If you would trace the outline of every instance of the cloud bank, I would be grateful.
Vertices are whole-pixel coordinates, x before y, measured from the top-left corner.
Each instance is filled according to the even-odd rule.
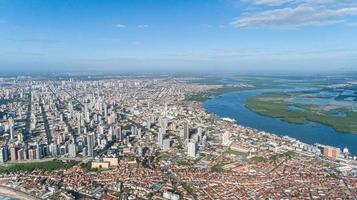
[[[305,26],[320,26],[340,23],[344,23],[348,24],[353,23],[353,18],[357,16],[357,2],[348,0],[315,0],[311,1],[303,0],[240,0],[246,4],[247,4],[247,10],[259,10],[257,11],[248,11],[244,13],[239,17],[236,18],[231,24],[239,28],[281,28],[286,29],[293,28],[297,28]]]

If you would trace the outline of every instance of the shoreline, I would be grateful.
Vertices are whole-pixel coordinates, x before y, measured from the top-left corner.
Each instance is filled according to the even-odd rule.
[[[273,119],[277,119],[285,123],[297,125],[304,125],[305,123],[300,124],[298,123],[290,122],[277,117],[274,117],[257,112],[254,111],[249,108],[244,104],[243,106],[251,112],[255,113],[258,115],[271,118]],[[316,123],[322,126],[326,126],[326,127],[330,128],[336,132],[339,132],[340,134],[347,135],[357,135],[357,134],[348,132],[339,131],[333,127],[326,124],[320,122],[314,121],[309,120],[308,122],[312,123]],[[291,137],[287,134],[286,135],[273,133],[274,132],[267,132],[264,130],[260,130],[253,127],[247,126],[241,124],[237,121],[235,119],[235,122],[231,122],[239,126],[242,126],[247,128],[254,129],[259,131],[263,131],[269,134],[278,136],[280,137],[287,136]],[[200,103],[204,110],[208,113],[213,114],[217,117],[223,119],[221,118],[226,118],[228,117],[221,116],[218,114],[217,113],[208,111],[206,107],[205,106],[205,101],[209,100],[208,99]],[[293,138],[305,144],[313,145],[315,144],[303,142],[299,139],[295,137],[293,137],[291,138]],[[232,92],[229,92],[221,94],[222,95],[230,93],[234,93]],[[330,144],[325,144],[328,145],[332,146],[336,147],[335,146]],[[356,156],[356,154],[351,154],[352,156]],[[343,147],[338,147],[341,148]]]
[[[309,122],[318,123],[318,124],[327,126],[331,128],[335,131],[341,134],[357,134],[357,132],[352,130],[345,130],[337,127],[333,124],[332,124],[318,120],[319,119],[311,119],[307,117],[305,118],[305,122],[300,122],[292,121],[287,118],[274,116],[273,115],[258,111],[255,110],[255,108],[248,105],[246,101],[244,104],[244,108],[245,107],[252,112],[253,112],[262,116],[268,117],[281,120],[282,121],[293,124],[302,125],[309,123]],[[248,99],[247,101],[249,101]]]
[[[34,200],[38,199],[22,191],[17,190],[13,188],[7,187],[9,186],[0,185],[0,195],[2,195],[17,199],[22,200]]]

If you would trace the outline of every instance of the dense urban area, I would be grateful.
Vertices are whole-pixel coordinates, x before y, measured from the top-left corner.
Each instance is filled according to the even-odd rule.
[[[19,76],[12,78],[1,78],[0,83],[0,185],[5,189],[13,191],[24,199],[166,199],[174,200],[187,199],[357,199],[357,158],[350,154],[348,150],[320,144],[306,144],[287,136],[283,137],[239,125],[232,119],[219,117],[206,111],[201,101],[195,101],[190,94],[211,94],[223,87],[218,84],[201,84],[196,77],[158,76],[77,77],[45,79]],[[229,86],[229,90],[247,89],[255,86],[250,83],[240,83]]]

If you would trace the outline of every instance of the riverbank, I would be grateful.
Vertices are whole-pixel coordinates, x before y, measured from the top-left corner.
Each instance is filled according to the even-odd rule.
[[[35,200],[38,198],[33,197],[30,195],[24,192],[11,188],[6,186],[0,185],[0,195],[5,195],[3,196],[14,198],[12,199],[27,200]]]
[[[286,98],[292,98],[286,94],[274,93],[265,93],[260,95],[253,97],[249,99],[245,102],[245,106],[252,111],[258,113],[262,115],[280,119],[289,123],[304,124],[311,122],[315,122],[329,126],[336,130],[340,132],[356,134],[357,132],[357,112],[353,112],[346,109],[337,109],[327,110],[320,106],[315,105],[298,103],[294,103],[286,101]],[[341,117],[335,114],[338,113],[345,113],[345,116]]]
[[[296,89],[289,90],[285,89],[251,89],[222,94],[220,97],[206,100],[203,104],[206,111],[214,114],[220,117],[226,117],[235,119],[237,124],[247,127],[249,127],[281,136],[287,136],[298,139],[302,142],[312,145],[316,143],[334,146],[342,149],[347,147],[352,155],[357,155],[357,134],[345,134],[347,133],[337,131],[329,126],[319,123],[308,122],[303,124],[289,123],[280,119],[271,117],[257,113],[249,109],[245,106],[245,102],[249,99],[267,92],[288,92],[298,90]]]
[[[225,93],[237,91],[244,89],[246,89],[246,88],[231,86],[223,86],[223,87],[207,90],[207,91],[194,94],[193,94],[186,96],[186,100],[189,101],[194,101],[203,102],[208,99],[213,98]]]

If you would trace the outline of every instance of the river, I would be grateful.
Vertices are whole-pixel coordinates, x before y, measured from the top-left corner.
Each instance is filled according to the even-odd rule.
[[[354,134],[339,132],[328,126],[313,122],[305,124],[295,124],[286,122],[279,119],[261,115],[254,112],[245,107],[245,102],[250,98],[265,92],[284,92],[295,91],[312,90],[316,88],[295,88],[291,89],[260,89],[246,90],[228,93],[219,96],[205,101],[204,106],[207,111],[215,114],[221,117],[227,117],[235,119],[238,124],[250,127],[282,136],[289,136],[297,139],[305,143],[312,144],[317,143],[334,146],[342,149],[346,146],[353,155],[357,155],[357,134]]]

